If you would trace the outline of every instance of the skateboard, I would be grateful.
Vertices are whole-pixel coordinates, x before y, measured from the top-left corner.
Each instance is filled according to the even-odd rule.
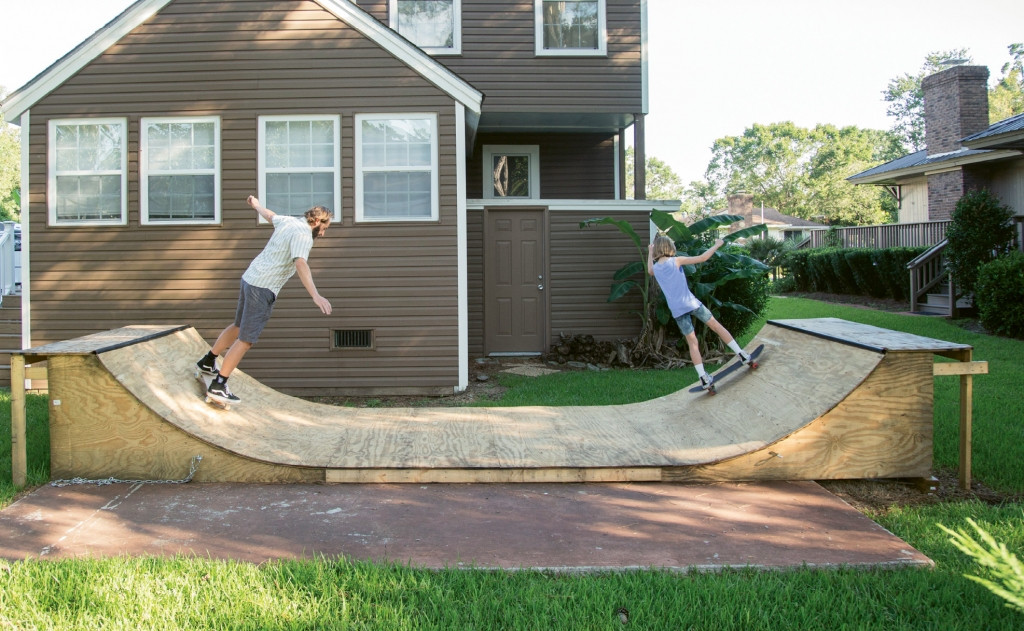
[[[714,380],[709,388],[705,390],[700,384],[689,389],[689,393],[697,393],[705,391],[710,395],[714,395],[717,391],[716,387],[720,380],[724,377],[744,366],[744,364],[737,358],[736,360],[713,376]],[[758,369],[759,365],[756,360],[762,352],[765,347],[762,343],[749,354],[752,361],[751,365],[749,366],[750,370]]]
[[[196,369],[194,371],[195,377],[202,386],[202,393],[201,395],[207,403],[220,408],[228,412],[231,408],[231,404],[210,396],[207,391],[214,378],[214,376],[203,373]]]

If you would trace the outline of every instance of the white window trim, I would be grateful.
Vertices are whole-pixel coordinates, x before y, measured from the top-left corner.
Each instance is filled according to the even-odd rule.
[[[482,153],[483,195],[483,199],[540,199],[540,174],[539,145],[484,145]],[[530,189],[528,197],[502,197],[494,195],[492,178],[493,160],[493,155],[527,155],[530,160]]]
[[[158,226],[181,225],[219,225],[221,221],[221,144],[221,120],[219,116],[172,116],[140,118],[139,145],[140,209],[140,224]],[[148,204],[148,178],[149,174],[147,125],[153,123],[159,124],[180,122],[197,123],[214,123],[215,152],[213,173],[214,177],[214,217],[210,219],[150,220]],[[196,170],[174,171],[173,175],[196,175],[209,174],[208,169]]]
[[[557,49],[545,49],[543,34],[543,0],[534,0],[535,4],[535,55],[540,56],[607,56],[607,0],[598,0],[598,47],[594,49],[571,48]]]
[[[127,225],[128,186],[128,125],[127,118],[116,118],[85,118],[53,119],[49,121],[47,142],[48,154],[47,193],[49,226]],[[61,125],[98,125],[101,124],[116,124],[122,126],[121,159],[120,173],[121,177],[121,214],[119,220],[57,220],[57,198],[56,179],[58,174],[56,168],[56,126]],[[113,174],[113,172],[101,172],[91,171],[88,173],[98,173]],[[23,199],[29,199],[27,193]]]
[[[356,114],[354,118],[355,132],[355,222],[362,223],[436,222],[439,218],[439,184],[438,117],[436,113],[410,113],[396,112],[394,113],[366,114]],[[364,168],[362,164],[362,121],[367,120],[395,120],[424,119],[430,120],[433,127],[431,142],[431,185],[432,193],[430,217],[368,218],[364,216],[363,187]],[[368,169],[369,170],[382,171],[423,171],[423,168],[397,167]]]
[[[313,121],[328,120],[334,123],[333,141],[334,145],[334,166],[329,168],[321,167],[298,168],[291,170],[284,169],[273,171],[277,173],[300,172],[300,173],[333,171],[334,197],[331,207],[333,222],[340,222],[342,198],[341,185],[341,117],[337,115],[267,115],[258,117],[258,196],[263,201],[267,200],[266,171],[266,154],[265,135],[267,122],[288,121]],[[260,215],[259,223],[268,223]]]
[[[461,46],[462,42],[461,9],[462,0],[453,0],[453,43],[452,47],[424,47],[420,46],[419,48],[428,54],[436,56],[449,55],[459,55],[462,53]],[[398,0],[389,0],[389,27],[394,31],[401,34],[398,27]]]

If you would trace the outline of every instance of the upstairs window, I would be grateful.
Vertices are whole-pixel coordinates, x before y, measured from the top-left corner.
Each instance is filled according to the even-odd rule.
[[[437,221],[439,214],[438,185],[438,157],[437,114],[363,114],[355,116],[355,187],[356,221]]]
[[[605,17],[606,13],[606,0],[535,0],[535,38],[537,55],[605,55],[607,50]]]
[[[127,224],[127,120],[123,118],[109,119],[85,119],[51,120],[49,124],[48,151],[49,156],[48,191],[49,221],[51,225],[68,225]]]
[[[142,118],[141,123],[140,158],[140,173],[141,223],[146,224],[213,224],[220,222],[220,120],[217,116],[191,118]]]
[[[266,207],[282,214],[300,216],[314,206],[320,205],[331,209],[334,221],[341,220],[340,169],[340,121],[338,116],[297,115],[293,116],[260,116],[259,121],[259,197]]]
[[[426,52],[433,54],[461,54],[461,0],[389,0],[389,7],[391,28]]]

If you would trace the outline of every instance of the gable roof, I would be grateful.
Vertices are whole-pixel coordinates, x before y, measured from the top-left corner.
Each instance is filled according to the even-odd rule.
[[[877,166],[847,178],[852,184],[895,184],[897,180],[924,175],[943,169],[978,163],[990,162],[1007,158],[1020,157],[1020,151],[960,148],[960,150],[928,156],[925,149]]]
[[[973,149],[991,149],[1000,148],[1024,150],[1024,113],[994,123],[985,130],[968,136],[961,140],[962,144]]]
[[[169,4],[173,0],[138,0],[118,16],[22,87],[8,96],[1,105],[6,122],[19,124],[21,115],[124,37]],[[312,0],[324,9],[387,51],[457,101],[465,105],[473,115],[466,119],[479,119],[483,97],[482,93],[394,31],[384,25],[348,0]]]

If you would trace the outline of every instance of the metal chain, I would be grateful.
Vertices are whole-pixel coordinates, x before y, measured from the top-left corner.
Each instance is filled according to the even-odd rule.
[[[191,459],[189,475],[181,480],[129,480],[119,479],[112,477],[104,479],[94,480],[86,479],[79,477],[71,479],[51,481],[50,486],[55,487],[63,487],[72,485],[93,484],[100,486],[108,485],[116,483],[137,484],[184,484],[191,481],[198,469],[199,464],[202,460],[202,455],[196,455]]]

